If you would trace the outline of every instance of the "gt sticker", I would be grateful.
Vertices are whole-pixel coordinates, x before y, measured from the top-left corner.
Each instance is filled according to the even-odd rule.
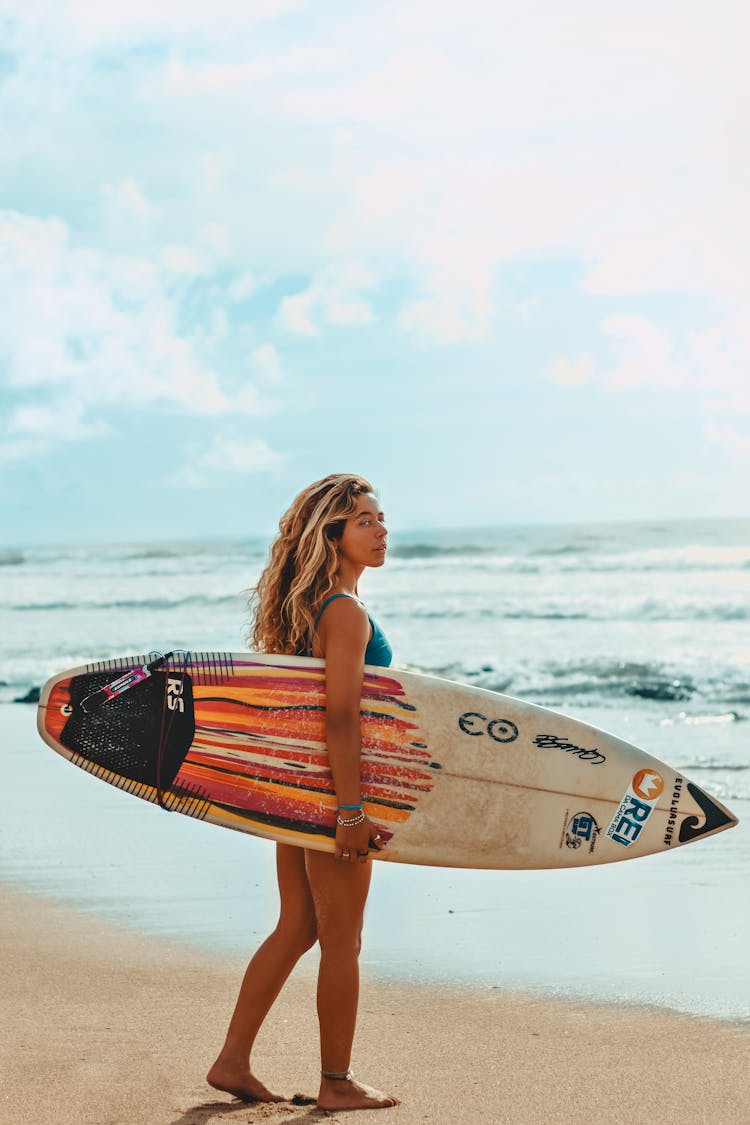
[[[637,840],[664,789],[664,780],[657,771],[647,768],[638,771],[634,776],[606,832],[606,836],[622,846],[628,847]]]
[[[563,844],[571,850],[578,850],[584,843],[588,845],[588,852],[592,854],[595,848],[600,829],[594,817],[588,811],[581,811],[569,818],[569,811],[566,810],[565,819],[562,836],[559,847],[563,848]]]

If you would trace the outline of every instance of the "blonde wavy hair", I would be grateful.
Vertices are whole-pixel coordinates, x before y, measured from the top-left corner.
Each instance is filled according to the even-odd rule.
[[[254,618],[248,637],[251,646],[256,652],[296,655],[307,651],[312,641],[317,610],[335,585],[338,568],[337,541],[342,535],[346,520],[356,509],[358,498],[363,494],[374,492],[373,486],[363,477],[349,474],[331,474],[301,491],[279,522],[279,533],[271,547],[269,560],[250,596],[248,604]]]

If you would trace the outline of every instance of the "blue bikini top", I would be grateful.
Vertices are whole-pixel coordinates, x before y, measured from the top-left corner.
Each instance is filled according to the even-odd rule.
[[[372,628],[372,635],[367,645],[364,656],[364,664],[385,667],[390,666],[393,654],[392,649],[383,631],[368,613],[368,619]],[[337,598],[346,597],[356,601],[360,600],[348,594],[338,593],[330,596],[324,601],[316,617],[313,632],[313,638],[322,615],[328,604]],[[312,640],[306,654],[312,657]]]

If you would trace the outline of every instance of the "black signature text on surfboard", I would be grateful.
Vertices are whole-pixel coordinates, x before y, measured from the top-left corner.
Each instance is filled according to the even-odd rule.
[[[598,748],[590,749],[582,748],[568,741],[564,737],[551,734],[540,734],[535,737],[534,744],[538,747],[544,749],[559,749],[578,757],[580,760],[588,762],[593,765],[598,765],[606,762],[606,757]]]
[[[466,712],[459,717],[458,724],[461,730],[465,733],[472,736],[481,736],[487,733],[490,738],[499,743],[507,743],[515,740],[518,736],[518,729],[511,721],[503,718],[487,719],[487,717],[477,712]]]

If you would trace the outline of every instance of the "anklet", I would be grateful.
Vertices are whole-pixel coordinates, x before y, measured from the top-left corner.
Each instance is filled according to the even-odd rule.
[[[353,1077],[353,1072],[350,1066],[346,1071],[333,1072],[329,1071],[328,1072],[321,1070],[321,1074],[323,1078],[336,1081],[350,1081]]]

